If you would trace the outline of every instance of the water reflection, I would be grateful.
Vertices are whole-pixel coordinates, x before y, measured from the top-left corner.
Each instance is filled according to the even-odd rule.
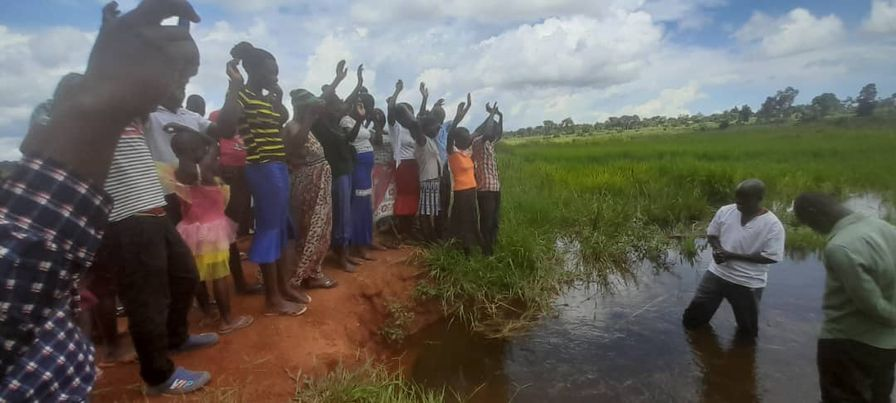
[[[709,326],[694,331],[686,332],[688,341],[694,358],[694,362],[700,373],[702,378],[701,401],[706,403],[717,402],[733,402],[753,403],[761,401],[757,386],[756,361],[756,345],[753,341],[735,338],[728,349],[723,348],[713,327]]]
[[[730,308],[721,307],[712,322],[716,332],[688,335],[681,326],[680,318],[704,272],[709,256],[703,251],[693,265],[684,262],[659,273],[647,265],[635,277],[613,277],[605,285],[581,284],[558,298],[556,314],[535,326],[529,334],[504,341],[484,340],[465,333],[459,327],[436,326],[423,338],[435,343],[422,344],[413,377],[429,386],[439,388],[446,385],[466,395],[472,395],[472,402],[639,402],[811,402],[819,399],[815,361],[815,342],[821,319],[821,298],[825,273],[813,254],[806,260],[786,260],[772,268],[761,305],[759,343],[753,347],[736,345],[733,341],[736,328]]]

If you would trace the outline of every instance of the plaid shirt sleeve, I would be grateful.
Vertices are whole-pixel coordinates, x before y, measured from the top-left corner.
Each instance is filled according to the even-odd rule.
[[[20,162],[11,176],[0,185],[0,402],[37,401],[86,401],[94,381],[93,348],[74,324],[70,305],[75,277],[92,262],[94,253],[99,244],[112,202],[104,192],[71,175],[49,161],[26,158]]]

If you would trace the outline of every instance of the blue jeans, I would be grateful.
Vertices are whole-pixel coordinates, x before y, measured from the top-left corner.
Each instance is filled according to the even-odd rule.
[[[754,337],[758,336],[758,320],[759,306],[762,294],[764,288],[751,288],[736,284],[723,279],[708,270],[703,277],[693,299],[685,311],[683,317],[683,325],[688,329],[694,329],[708,324],[720,305],[723,299],[727,300],[731,306],[738,326],[738,333],[743,336]]]

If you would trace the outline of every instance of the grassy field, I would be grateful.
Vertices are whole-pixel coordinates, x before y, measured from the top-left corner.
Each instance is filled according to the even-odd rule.
[[[706,224],[717,207],[731,202],[733,187],[744,178],[758,177],[769,186],[768,205],[788,225],[788,247],[792,250],[807,250],[819,246],[822,239],[804,228],[796,227],[788,208],[793,197],[804,191],[824,191],[842,195],[870,191],[894,201],[896,157],[896,120],[842,120],[814,125],[751,127],[672,134],[641,134],[516,141],[498,147],[503,188],[502,224],[498,252],[494,258],[473,257],[469,260],[449,247],[430,248],[422,257],[431,269],[432,281],[419,289],[422,295],[440,297],[447,311],[487,334],[500,335],[512,332],[550,309],[550,303],[560,289],[575,281],[600,281],[610,273],[622,271],[646,259],[661,264],[670,248],[678,246],[685,253],[694,253],[693,239],[703,233]],[[581,257],[571,264],[562,251],[572,246]]]

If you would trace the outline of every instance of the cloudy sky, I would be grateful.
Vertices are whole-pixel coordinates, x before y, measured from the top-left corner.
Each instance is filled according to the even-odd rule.
[[[225,86],[224,68],[231,46],[242,39],[275,53],[280,63],[282,87],[318,89],[332,78],[335,62],[345,58],[353,67],[364,62],[368,85],[382,102],[400,77],[409,89],[402,99],[419,104],[416,84],[423,80],[430,85],[432,98],[444,97],[454,104],[471,90],[477,107],[470,120],[481,120],[485,101],[497,101],[504,107],[508,128],[539,125],[542,120],[573,117],[576,122],[594,122],[613,115],[638,113],[643,116],[711,113],[746,103],[756,108],[767,95],[790,84],[802,91],[797,103],[805,103],[818,93],[830,91],[841,97],[856,95],[862,85],[875,81],[882,96],[896,92],[896,0],[383,0],[362,2],[354,0],[192,0],[204,21],[193,30],[201,51],[203,65],[187,90],[204,95],[213,106],[220,104]],[[33,106],[50,95],[58,78],[69,71],[82,71],[98,25],[101,0],[3,0],[0,9],[0,160],[17,158],[17,147]],[[137,0],[122,0],[122,9],[132,9]],[[354,83],[352,79],[344,85],[346,93]]]

